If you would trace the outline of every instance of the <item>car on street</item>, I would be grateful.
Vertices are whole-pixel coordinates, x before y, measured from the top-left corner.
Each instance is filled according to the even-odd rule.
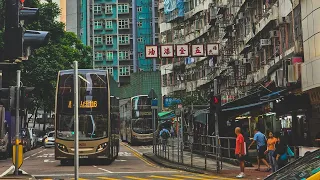
[[[51,132],[50,131],[44,141],[44,147],[46,148],[50,147],[54,147],[55,145],[55,133],[56,132],[52,131]]]
[[[31,137],[32,135],[30,134],[28,129],[23,128],[22,130],[21,128],[21,140],[23,147],[24,152],[30,151],[32,147],[31,142],[32,137]]]

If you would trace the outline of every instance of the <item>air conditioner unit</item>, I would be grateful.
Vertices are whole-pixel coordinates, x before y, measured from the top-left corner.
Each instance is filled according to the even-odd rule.
[[[270,39],[260,39],[260,46],[266,46],[271,45],[271,43]]]
[[[244,64],[249,63],[249,59],[245,58],[242,58],[242,63]]]
[[[273,31],[269,31],[270,35],[270,38],[274,38],[279,37],[279,36],[278,32],[280,31],[274,30]]]
[[[294,71],[294,66],[293,65],[289,65],[287,66],[288,74],[288,81],[289,83],[296,82],[295,80]]]
[[[253,52],[249,52],[247,55],[248,60],[249,59],[253,59],[254,53]]]
[[[240,18],[238,19],[243,19],[244,17],[244,13],[242,12],[240,12],[238,16]]]
[[[236,66],[242,65],[242,61],[236,60],[234,62]]]
[[[259,51],[259,47],[254,47],[254,51],[257,52]]]
[[[283,69],[279,69],[277,70],[276,71],[276,86],[279,87],[283,87],[283,83],[284,85],[283,81],[284,77],[283,76]]]

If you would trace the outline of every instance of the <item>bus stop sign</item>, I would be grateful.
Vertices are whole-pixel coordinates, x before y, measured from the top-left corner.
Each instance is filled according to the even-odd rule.
[[[153,109],[157,109],[158,107],[158,100],[157,99],[153,99],[151,102],[151,108]]]

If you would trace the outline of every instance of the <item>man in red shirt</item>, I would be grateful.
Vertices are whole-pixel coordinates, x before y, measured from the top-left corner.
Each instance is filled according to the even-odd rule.
[[[245,164],[245,156],[246,154],[245,143],[243,135],[242,136],[240,127],[236,127],[238,128],[235,128],[235,134],[237,135],[236,142],[235,154],[237,159],[239,160],[240,166],[240,174],[235,177],[240,178],[246,177],[245,176],[244,172]]]

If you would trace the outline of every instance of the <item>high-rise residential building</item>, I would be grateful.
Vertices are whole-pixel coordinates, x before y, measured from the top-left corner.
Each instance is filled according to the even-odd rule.
[[[133,71],[133,28],[132,24],[137,23],[137,54],[138,58],[137,63],[137,69],[141,71],[148,71],[152,70],[153,64],[152,60],[145,58],[145,45],[152,44],[152,15],[151,0],[143,1],[137,1],[137,22],[132,21],[132,1],[126,0],[96,0],[94,3],[93,10],[90,1],[82,0],[81,2],[75,1],[67,1],[67,31],[75,32],[84,44],[92,46],[94,53],[94,58],[93,67],[99,69],[107,69],[117,82],[121,85],[129,83],[130,75]],[[156,23],[156,27],[158,27],[157,18],[155,18]],[[155,8],[157,8],[158,3],[157,0]],[[92,15],[94,15],[94,19],[92,20]],[[155,35],[157,38],[157,33]]]

